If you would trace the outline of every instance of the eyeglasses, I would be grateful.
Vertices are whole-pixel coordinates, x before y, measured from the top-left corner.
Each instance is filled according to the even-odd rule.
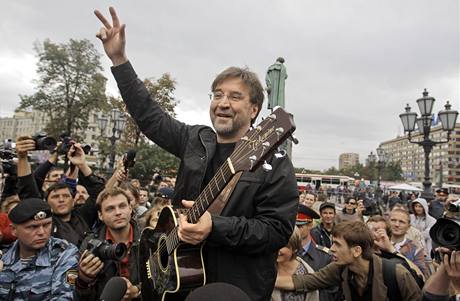
[[[227,98],[230,101],[237,102],[242,101],[245,97],[246,96],[241,93],[237,92],[233,92],[229,94],[226,94],[220,91],[216,91],[209,94],[211,100],[216,101],[221,101],[225,99],[223,98]]]
[[[356,205],[356,202],[349,202],[348,204],[352,205]]]

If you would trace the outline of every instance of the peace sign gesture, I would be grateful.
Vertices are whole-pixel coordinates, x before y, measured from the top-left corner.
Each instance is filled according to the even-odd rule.
[[[122,64],[128,61],[125,51],[125,46],[126,42],[125,37],[125,24],[121,24],[121,25],[115,10],[113,7],[109,7],[109,11],[111,15],[113,26],[108,21],[102,14],[99,10],[95,10],[94,13],[104,26],[99,31],[96,35],[102,42],[107,56],[111,59],[114,66]]]

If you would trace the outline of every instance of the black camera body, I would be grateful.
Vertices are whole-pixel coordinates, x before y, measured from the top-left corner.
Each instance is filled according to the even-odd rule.
[[[126,256],[127,252],[127,246],[123,243],[113,244],[108,241],[103,241],[96,238],[91,238],[84,241],[81,246],[80,250],[87,250],[97,257],[102,261],[111,260],[120,261]]]
[[[448,209],[445,213],[443,217],[439,218],[430,230],[430,236],[434,243],[440,246],[448,248],[452,250],[460,250],[460,205],[459,201],[450,204]]]
[[[35,142],[35,149],[38,150],[47,150],[51,152],[54,151],[57,145],[57,141],[53,137],[49,137],[46,133],[36,133],[36,134],[32,136],[32,138]]]
[[[58,154],[67,154],[72,146],[73,145],[76,143],[74,139],[69,136],[65,134],[64,134],[60,136],[60,139],[62,143],[59,149],[58,150]],[[91,147],[89,144],[85,144],[81,146],[85,154],[89,154]]]

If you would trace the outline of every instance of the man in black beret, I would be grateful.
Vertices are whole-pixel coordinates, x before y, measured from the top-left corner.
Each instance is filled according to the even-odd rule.
[[[51,237],[52,221],[51,209],[47,203],[37,198],[29,198],[22,201],[10,211],[9,217],[13,224],[13,233],[17,236],[17,240],[3,256],[4,268],[0,275],[0,300],[73,300],[74,281],[77,275],[78,251],[75,246],[62,239]]]

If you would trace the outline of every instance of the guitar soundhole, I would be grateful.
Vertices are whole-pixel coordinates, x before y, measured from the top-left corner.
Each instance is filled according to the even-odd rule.
[[[167,270],[169,262],[169,255],[167,250],[165,237],[164,236],[159,240],[158,249],[159,261],[161,269],[165,271],[166,270]]]

